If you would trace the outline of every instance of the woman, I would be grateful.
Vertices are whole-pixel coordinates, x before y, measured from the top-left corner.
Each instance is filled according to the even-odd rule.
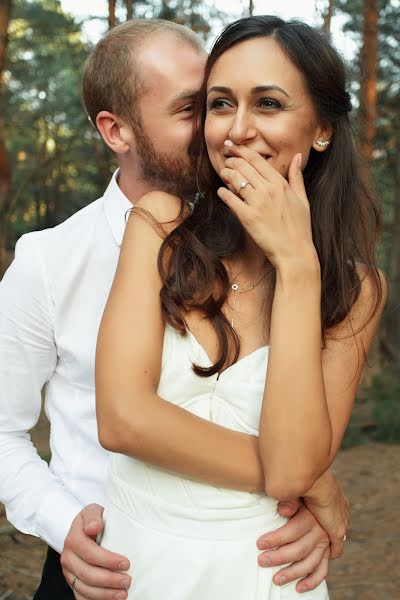
[[[96,368],[96,383],[100,442],[115,453],[110,474],[110,503],[106,512],[103,545],[131,558],[134,582],[128,598],[144,600],[165,597],[176,600],[298,598],[294,582],[280,588],[272,582],[273,569],[258,569],[254,541],[261,532],[278,528],[283,521],[276,511],[276,499],[311,497],[314,486],[324,477],[337,452],[348,421],[365,358],[383,306],[382,282],[373,259],[378,216],[359,175],[348,120],[349,103],[342,62],[326,40],[317,32],[303,24],[270,17],[254,17],[235,22],[222,33],[209,56],[201,95],[202,127],[193,149],[198,155],[201,198],[192,211],[173,196],[157,192],[144,196],[129,218],[114,283],[100,329]],[[195,482],[194,456],[208,464],[220,461],[220,438],[229,429],[255,436],[259,482],[257,494],[252,488],[238,492],[222,488],[210,471],[210,485]],[[325,583],[303,597],[314,600],[328,599]],[[226,441],[233,468],[244,458]],[[219,439],[211,432],[206,421],[214,422]],[[187,460],[182,464],[181,445],[187,447]],[[185,471],[187,478],[173,474]]]

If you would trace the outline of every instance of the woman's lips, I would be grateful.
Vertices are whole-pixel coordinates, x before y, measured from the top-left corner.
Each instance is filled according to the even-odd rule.
[[[267,154],[260,154],[265,160],[267,160],[272,157],[271,155]],[[224,154],[224,158],[227,159],[233,157],[234,157],[234,155],[228,154]]]

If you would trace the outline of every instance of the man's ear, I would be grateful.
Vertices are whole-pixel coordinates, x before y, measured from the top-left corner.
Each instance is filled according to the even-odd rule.
[[[333,129],[331,125],[327,123],[328,124],[322,124],[316,129],[313,141],[312,146],[316,151],[321,152],[325,151],[329,146],[332,140],[333,133]]]
[[[96,125],[99,132],[107,146],[116,154],[123,154],[129,151],[132,147],[134,143],[134,135],[131,129],[123,120],[112,113],[107,111],[100,111],[96,118]]]

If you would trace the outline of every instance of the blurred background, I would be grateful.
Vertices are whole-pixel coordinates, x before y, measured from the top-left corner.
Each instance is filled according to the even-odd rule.
[[[159,17],[185,24],[201,35],[208,48],[222,27],[237,18],[251,14],[277,14],[285,18],[297,17],[328,32],[348,64],[353,107],[351,115],[362,155],[365,174],[370,179],[382,213],[383,223],[378,260],[390,283],[389,299],[360,389],[351,421],[334,468],[352,503],[352,521],[344,558],[331,563],[330,586],[332,600],[393,600],[400,597],[400,579],[398,564],[400,549],[397,511],[399,507],[400,411],[400,124],[400,0],[206,0],[0,0],[0,278],[11,261],[16,241],[25,232],[54,226],[102,194],[115,167],[112,156],[86,118],[80,98],[80,85],[83,63],[94,44],[111,27],[133,17],[148,18]],[[0,600],[27,600],[32,598],[39,581],[46,548],[40,540],[19,534],[6,520],[4,508],[0,503]],[[41,455],[49,460],[48,424],[43,414],[32,435]]]

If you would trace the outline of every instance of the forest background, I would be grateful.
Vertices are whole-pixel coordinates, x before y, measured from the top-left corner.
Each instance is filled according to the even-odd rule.
[[[232,14],[217,9],[211,0],[104,0],[106,18],[95,14],[81,19],[63,11],[61,0],[0,0],[0,279],[12,259],[16,241],[23,233],[56,225],[102,194],[115,167],[112,156],[88,121],[81,102],[80,85],[83,64],[93,45],[93,39],[88,39],[87,30],[95,21],[103,32],[132,17],[148,18],[161,17],[185,24],[201,35],[208,45],[222,27],[233,20]],[[355,409],[343,445],[343,449],[366,443],[364,454],[360,454],[357,473],[368,471],[373,461],[385,471],[382,457],[386,456],[390,464],[400,447],[387,445],[400,442],[400,351],[400,0],[309,0],[315,7],[314,23],[329,33],[333,23],[340,24],[342,39],[351,41],[352,55],[348,61],[353,109],[351,117],[363,159],[363,168],[373,187],[382,215],[382,230],[379,248],[379,264],[389,280],[389,299],[356,403]],[[0,600],[30,598],[30,592],[16,576],[17,583],[2,586],[2,564],[0,559]],[[269,13],[270,1],[241,0],[242,15]],[[395,598],[379,582],[370,598]],[[0,506],[0,532],[15,540],[19,539],[7,524],[2,527]],[[44,457],[49,458],[47,443],[39,439],[38,444]],[[47,437],[47,424],[42,424],[39,435]],[[342,592],[336,598],[359,598]],[[363,600],[370,597],[363,587]],[[349,482],[356,474],[348,472]]]

